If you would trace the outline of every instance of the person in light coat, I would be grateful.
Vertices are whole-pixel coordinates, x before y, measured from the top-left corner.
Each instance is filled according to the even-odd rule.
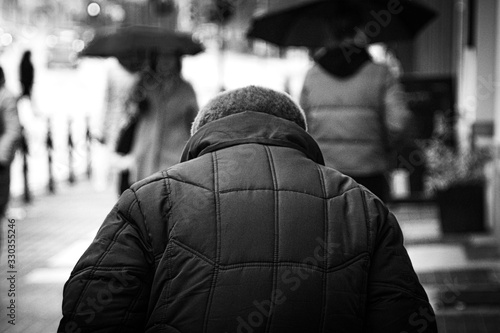
[[[17,108],[17,97],[5,87],[5,78],[3,69],[0,66],[0,221],[2,220],[6,210],[10,194],[10,167],[15,155],[16,150],[20,142],[21,136],[21,128]]]
[[[142,72],[134,93],[138,109],[136,113],[138,120],[134,136],[131,154],[131,184],[160,170],[165,169],[179,162],[182,151],[189,138],[190,126],[198,111],[198,106],[196,94],[191,84],[184,79],[181,74],[181,57],[176,55],[152,53],[148,70]]]
[[[300,97],[300,104],[306,113],[310,127],[310,133],[317,141],[325,157],[326,165],[334,168],[352,177],[365,186],[385,201],[390,199],[390,173],[397,163],[393,153],[403,140],[407,127],[411,120],[412,115],[405,101],[404,92],[394,71],[386,64],[373,62],[366,45],[356,44],[356,37],[352,37],[347,31],[339,35],[340,41],[332,46],[321,50],[315,54],[313,65],[306,74]]]

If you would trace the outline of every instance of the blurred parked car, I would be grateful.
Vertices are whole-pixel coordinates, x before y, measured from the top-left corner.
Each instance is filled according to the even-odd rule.
[[[47,55],[47,67],[51,68],[55,66],[76,68],[78,64],[78,58],[77,54],[84,48],[84,41],[79,36],[78,32],[69,29],[67,30],[61,30],[50,34],[46,37]]]

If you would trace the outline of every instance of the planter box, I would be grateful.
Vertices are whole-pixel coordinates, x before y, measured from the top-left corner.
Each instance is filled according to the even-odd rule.
[[[485,224],[485,190],[483,184],[469,184],[465,185],[456,185],[444,191],[438,191],[436,197],[437,202],[440,213],[441,226],[443,234],[454,233],[482,232],[486,231]]]

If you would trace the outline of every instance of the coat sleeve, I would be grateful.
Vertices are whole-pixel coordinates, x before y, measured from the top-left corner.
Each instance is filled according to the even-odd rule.
[[[0,136],[0,165],[8,166],[12,161],[14,157],[16,149],[20,141],[21,135],[21,128],[18,115],[16,98],[4,92],[4,96],[0,106],[0,123],[3,124],[3,132]]]
[[[369,193],[365,193],[368,214],[372,224],[372,255],[368,281],[367,316],[365,331],[373,333],[398,333],[402,332],[413,333],[424,333],[438,332],[434,313],[425,291],[419,281],[403,243],[403,235],[395,216],[378,200]]]
[[[63,315],[57,332],[61,333],[110,332],[142,332],[146,323],[147,310],[154,269],[154,262],[151,244],[135,193],[131,190],[127,190],[104,221],[92,243],[77,263],[64,287],[62,309]]]
[[[401,140],[403,136],[408,134],[405,130],[411,119],[412,115],[407,105],[403,89],[397,77],[387,68],[384,72],[384,86],[383,101],[385,109],[385,120],[389,144],[392,147],[396,146]]]

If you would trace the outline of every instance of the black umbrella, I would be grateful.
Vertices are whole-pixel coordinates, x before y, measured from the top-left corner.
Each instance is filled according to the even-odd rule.
[[[119,28],[111,32],[104,32],[97,35],[81,52],[79,56],[98,57],[111,57],[124,58],[154,50],[159,53],[182,55],[193,55],[201,52],[205,49],[202,44],[194,40],[190,34],[186,33],[176,32],[159,27],[137,25]]]
[[[291,46],[320,47],[329,45],[338,40],[338,36],[343,30],[360,31],[364,32],[368,43],[374,43],[410,40],[438,15],[435,11],[413,0],[306,0],[270,8],[267,12],[254,16],[247,34],[248,38],[258,38],[282,47]]]

